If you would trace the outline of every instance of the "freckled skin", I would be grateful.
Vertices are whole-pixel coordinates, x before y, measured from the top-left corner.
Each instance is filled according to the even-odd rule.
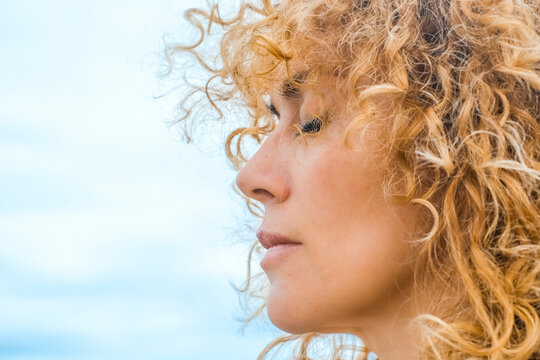
[[[245,194],[261,202],[266,209],[262,229],[282,235],[303,244],[276,265],[265,270],[271,284],[268,302],[268,313],[271,320],[278,327],[290,333],[321,332],[338,332],[361,333],[381,319],[380,315],[402,307],[411,294],[413,246],[409,243],[412,223],[417,214],[415,208],[391,205],[385,200],[381,191],[380,146],[378,130],[368,130],[363,138],[358,138],[354,150],[346,147],[343,141],[347,120],[339,110],[343,105],[342,100],[333,97],[329,88],[325,99],[333,115],[331,120],[317,136],[303,138],[296,136],[293,124],[317,115],[320,99],[316,93],[306,90],[300,99],[292,101],[284,99],[274,92],[270,99],[280,114],[280,122],[255,155],[238,174],[237,184]]]

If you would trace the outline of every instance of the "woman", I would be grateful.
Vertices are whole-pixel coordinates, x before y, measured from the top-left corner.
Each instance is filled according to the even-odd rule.
[[[335,358],[364,358],[372,350],[381,359],[540,359],[540,188],[540,3],[536,0],[265,0],[242,5],[235,17],[224,18],[216,5],[208,11],[188,10],[185,17],[202,32],[200,40],[192,46],[170,45],[167,54],[173,69],[176,56],[190,52],[210,75],[205,85],[190,84],[192,91],[184,96],[181,116],[186,130],[193,129],[194,110],[199,110],[204,98],[224,120],[230,117],[226,105],[239,104],[250,112],[245,124],[232,131],[226,142],[229,158],[239,170],[237,184],[253,213],[262,218],[253,252],[264,255],[260,264],[269,281],[251,275],[243,291],[254,298],[265,299],[252,318],[266,309],[271,322],[291,335],[276,340],[261,353],[261,359],[285,342],[297,341],[293,359],[317,358],[327,351]],[[254,156],[247,156],[242,143],[251,138],[262,144]],[[320,344],[326,333],[331,340],[331,348]],[[347,346],[357,337],[365,346]],[[186,80],[193,81],[182,67]],[[219,39],[219,51],[213,49]]]

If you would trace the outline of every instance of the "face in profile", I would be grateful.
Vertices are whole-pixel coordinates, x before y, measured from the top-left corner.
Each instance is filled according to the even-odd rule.
[[[268,315],[276,326],[290,333],[321,332],[355,332],[375,322],[391,309],[402,307],[411,298],[413,248],[410,234],[417,215],[414,207],[392,205],[384,197],[381,186],[383,179],[381,129],[367,127],[358,132],[362,136],[353,136],[353,147],[347,147],[344,142],[345,131],[350,120],[343,110],[346,105],[342,97],[338,96],[333,83],[321,81],[315,87],[293,88],[286,81],[271,92],[269,108],[278,118],[276,127],[257,152],[238,174],[237,185],[244,194],[264,204],[265,214],[258,236],[262,245],[268,249],[261,264],[271,283],[268,301]]]

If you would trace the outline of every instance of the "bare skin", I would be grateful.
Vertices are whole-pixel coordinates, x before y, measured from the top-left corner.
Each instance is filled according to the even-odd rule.
[[[410,241],[415,220],[419,215],[419,209],[413,205],[399,206],[390,204],[381,192],[382,172],[379,155],[381,151],[380,130],[367,128],[363,135],[355,138],[354,150],[344,145],[344,133],[349,121],[341,110],[344,106],[343,100],[333,92],[332,85],[321,83],[318,91],[302,90],[290,97],[277,87],[270,97],[280,121],[260,149],[238,174],[237,185],[243,193],[264,205],[265,215],[261,230],[287,238],[299,244],[272,261],[262,263],[271,285],[268,301],[268,315],[276,326],[288,332],[297,334],[309,332],[332,333],[347,333],[357,335],[383,360],[416,359],[419,337],[409,321],[418,313],[414,303],[412,258],[415,250]],[[321,126],[314,119],[323,117],[321,104],[325,104],[332,117]]]

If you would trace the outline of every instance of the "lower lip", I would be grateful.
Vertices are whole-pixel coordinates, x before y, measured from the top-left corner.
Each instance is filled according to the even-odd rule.
[[[295,251],[301,244],[283,244],[277,245],[269,248],[260,263],[261,267],[266,270],[272,266],[276,265],[284,260],[290,253]]]

